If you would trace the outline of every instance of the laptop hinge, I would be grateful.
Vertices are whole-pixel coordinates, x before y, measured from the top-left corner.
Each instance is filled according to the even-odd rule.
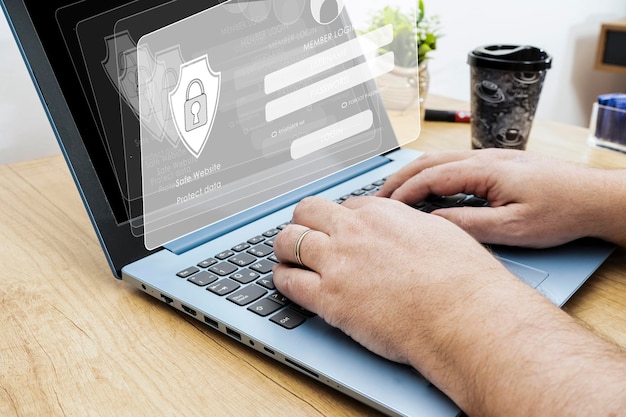
[[[180,254],[225,234],[276,211],[295,203],[308,196],[316,194],[343,182],[390,162],[390,159],[383,156],[376,156],[337,173],[300,188],[282,196],[240,213],[229,218],[166,244],[164,248],[176,254]]]

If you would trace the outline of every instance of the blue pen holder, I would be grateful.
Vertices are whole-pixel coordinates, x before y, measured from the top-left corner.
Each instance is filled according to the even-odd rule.
[[[593,106],[589,130],[590,134],[589,141],[591,145],[603,147],[624,152],[626,152],[626,110],[610,106],[594,103]]]

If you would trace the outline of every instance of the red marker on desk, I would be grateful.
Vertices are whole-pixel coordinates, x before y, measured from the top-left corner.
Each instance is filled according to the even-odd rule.
[[[468,123],[471,121],[471,117],[470,112],[466,111],[435,110],[429,109],[425,109],[425,120],[430,121],[456,122],[461,123]]]

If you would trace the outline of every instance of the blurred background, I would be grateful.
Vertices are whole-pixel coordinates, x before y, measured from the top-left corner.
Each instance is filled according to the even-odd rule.
[[[443,34],[429,63],[431,84],[429,92],[470,101],[469,68],[466,62],[468,52],[478,46],[496,43],[527,44],[545,49],[553,58],[553,64],[546,77],[537,112],[537,117],[580,126],[588,126],[592,104],[599,94],[614,92],[626,92],[626,74],[595,70],[596,53],[602,23],[626,18],[626,3],[622,0],[595,0],[591,1],[575,0],[565,2],[558,0],[531,0],[506,2],[495,0],[425,0],[426,14],[438,14],[442,20]]]
[[[600,93],[626,92],[626,75],[594,69],[601,23],[626,18],[626,2],[619,0],[570,1],[548,0],[503,1],[499,0],[425,0],[426,15],[437,15],[441,18],[443,36],[438,40],[437,50],[433,52],[428,65],[431,78],[429,94],[442,95],[469,101],[469,68],[466,62],[468,52],[478,46],[496,43],[527,44],[543,48],[553,56],[553,67],[549,70],[536,117],[588,127],[592,104]],[[0,15],[0,164],[41,157],[60,153],[59,148],[3,14]]]

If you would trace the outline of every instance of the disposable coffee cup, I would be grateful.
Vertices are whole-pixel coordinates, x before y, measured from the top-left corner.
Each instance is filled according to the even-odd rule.
[[[468,54],[468,61],[471,71],[471,143],[473,149],[494,148],[525,149],[527,144],[547,70],[551,67],[552,59],[543,49],[525,45],[487,45],[476,48]]]

